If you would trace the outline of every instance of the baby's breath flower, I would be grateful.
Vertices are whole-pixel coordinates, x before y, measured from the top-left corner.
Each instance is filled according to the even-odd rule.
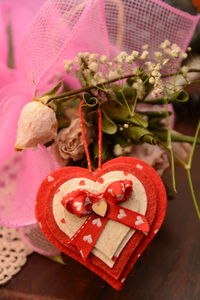
[[[162,64],[165,65],[169,63],[170,59],[168,58],[166,59],[164,59]]]
[[[155,78],[154,77],[150,77],[149,79],[149,83],[152,84],[156,83],[155,82]]]
[[[94,62],[93,60],[92,62],[88,64],[89,69],[93,71],[93,72],[97,72],[97,71],[99,67],[98,63]]]
[[[133,52],[132,50],[131,56],[133,60],[137,59],[139,54],[139,52],[134,50]]]
[[[129,64],[133,63],[133,59],[134,60],[132,56],[133,55],[129,55],[128,57],[127,55],[125,62]]]
[[[165,40],[164,42],[160,44],[160,49],[164,50],[165,49],[169,46],[171,45],[169,44],[171,44],[169,40]]]
[[[188,54],[187,56],[187,53],[183,52],[180,54],[180,57],[184,59],[187,58]]]
[[[154,70],[155,66],[155,64],[149,61],[147,61],[146,63],[145,61],[145,66],[146,64],[147,68],[150,72]]]
[[[67,73],[70,73],[73,67],[73,60],[64,60],[64,68]]]
[[[143,50],[143,52],[139,58],[140,60],[144,60],[147,59],[147,58],[149,54],[149,52],[145,50],[144,52]]]
[[[183,66],[183,68],[182,66],[180,70],[183,75],[187,75],[189,70],[190,69],[186,66]]]
[[[156,70],[153,70],[151,74],[153,77],[161,77],[161,73]]]
[[[100,58],[100,62],[103,64],[107,64],[108,62],[108,57],[104,55],[101,55]]]
[[[114,147],[113,151],[115,156],[119,156],[123,154],[123,148],[118,144],[117,143]]]
[[[124,128],[128,128],[129,126],[130,125],[126,123],[122,126],[124,126]]]
[[[118,62],[121,63],[125,61],[128,55],[125,51],[123,51],[116,57],[115,62],[118,63]]]
[[[96,54],[89,54],[89,63],[93,62],[97,62],[98,58],[98,55]]]
[[[163,54],[161,52],[157,51],[155,53],[154,51],[154,56],[157,61],[159,61],[163,58]]]
[[[118,77],[119,74],[117,70],[112,70],[110,71],[109,71],[108,75],[108,79],[111,80],[117,77]]]
[[[151,47],[147,44],[146,44],[142,46],[142,49],[145,50],[149,49]]]

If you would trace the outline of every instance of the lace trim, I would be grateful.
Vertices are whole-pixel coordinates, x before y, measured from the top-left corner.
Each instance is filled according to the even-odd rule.
[[[18,233],[16,229],[12,228],[8,228],[3,226],[0,226],[0,285],[5,283],[11,279],[16,273],[18,273],[27,260],[27,256],[33,252],[21,241]]]

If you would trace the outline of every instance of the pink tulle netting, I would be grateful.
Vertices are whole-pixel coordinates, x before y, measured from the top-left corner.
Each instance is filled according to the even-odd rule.
[[[79,52],[89,51],[113,56],[122,49],[127,51],[140,50],[142,45],[149,44],[153,52],[164,39],[168,39],[185,50],[191,39],[200,16],[193,16],[171,7],[159,0],[67,0],[34,0],[6,1],[0,1],[0,13],[3,17],[0,26],[2,34],[0,60],[1,78],[0,85],[0,140],[1,144],[0,161],[0,224],[17,227],[25,225],[35,224],[34,209],[34,202],[38,186],[44,177],[51,171],[58,167],[48,150],[42,147],[35,151],[28,150],[18,154],[13,153],[18,116],[23,105],[37,93],[48,88],[55,80],[64,76],[63,59],[71,59]],[[11,25],[12,31],[15,69],[10,70],[7,66],[8,57],[7,34],[8,25]]]

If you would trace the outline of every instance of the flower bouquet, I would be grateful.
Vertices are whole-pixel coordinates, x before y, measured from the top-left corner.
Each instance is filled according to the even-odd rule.
[[[176,191],[175,170],[175,161],[186,170],[193,200],[199,219],[200,214],[191,178],[192,159],[196,145],[200,143],[198,136],[200,128],[199,123],[194,137],[182,135],[173,129],[174,119],[173,103],[189,101],[189,94],[183,89],[192,82],[192,76],[200,71],[180,64],[190,55],[191,49],[187,47],[199,18],[179,11],[160,1],[150,0],[143,2],[135,0],[129,1],[64,1],[48,0],[42,6],[30,25],[23,41],[22,53],[23,61],[19,60],[17,78],[11,83],[2,88],[1,137],[5,139],[6,147],[1,154],[1,172],[7,173],[8,182],[12,181],[10,190],[6,189],[6,183],[3,191],[6,204],[1,204],[0,219],[3,226],[18,227],[22,238],[35,250],[43,254],[50,255],[64,252],[95,272],[117,289],[121,289],[125,279],[139,257],[157,233],[165,217],[167,193],[160,177],[167,168],[171,167],[172,188]],[[161,16],[159,27],[154,16]],[[12,124],[6,120],[12,118]]]

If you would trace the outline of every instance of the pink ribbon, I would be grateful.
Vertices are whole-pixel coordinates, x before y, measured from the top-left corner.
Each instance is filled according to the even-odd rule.
[[[83,189],[79,189],[70,193],[63,197],[61,202],[66,209],[71,213],[76,214],[79,218],[88,215],[89,216],[81,227],[74,235],[70,240],[69,243],[76,246],[79,250],[83,258],[86,259],[96,243],[100,235],[106,224],[109,219],[119,222],[129,227],[145,232],[149,232],[149,226],[147,221],[144,215],[139,214],[139,213],[118,205],[119,204],[129,199],[133,191],[132,181],[128,180],[120,180],[114,182],[109,185],[103,193],[94,194],[88,191]],[[100,204],[102,201],[106,201],[107,205],[105,216],[101,216],[95,213],[93,209],[93,204],[98,203]]]

